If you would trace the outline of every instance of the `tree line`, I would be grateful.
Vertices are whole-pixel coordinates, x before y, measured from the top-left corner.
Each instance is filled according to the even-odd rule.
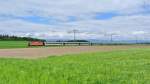
[[[16,36],[4,35],[0,35],[0,41],[44,41],[46,40],[34,38],[28,37],[22,37]]]
[[[90,42],[87,40],[58,40],[55,42]]]

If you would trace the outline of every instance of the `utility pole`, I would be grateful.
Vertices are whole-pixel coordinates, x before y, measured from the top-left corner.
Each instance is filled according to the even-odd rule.
[[[138,36],[135,36],[136,44],[138,43]]]
[[[150,7],[149,1],[148,0],[144,0],[143,3],[143,5],[142,5],[145,11],[146,10],[150,10],[149,5]]]
[[[76,40],[76,36],[77,30],[74,29],[73,31],[74,35],[74,42]]]
[[[79,31],[75,29],[74,29],[68,33],[73,33],[73,40],[75,41],[76,40],[76,36]]]
[[[113,36],[118,35],[114,33],[105,33],[104,36],[108,36],[110,39],[111,44],[113,41]]]
[[[117,34],[110,34],[111,39],[110,40],[112,43],[113,41],[113,36]]]
[[[111,36],[111,40],[109,41],[113,42],[113,34],[109,35]]]

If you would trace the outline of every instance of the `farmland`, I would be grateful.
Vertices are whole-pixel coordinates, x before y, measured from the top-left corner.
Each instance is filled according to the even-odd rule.
[[[13,48],[26,48],[28,44],[28,42],[26,41],[0,41],[0,49]]]
[[[96,52],[77,54],[64,55],[57,57],[59,56],[52,56],[44,58],[34,59],[19,59],[1,58],[0,61],[0,84],[150,84],[150,49],[148,48],[137,48],[135,49],[121,50],[102,52]]]

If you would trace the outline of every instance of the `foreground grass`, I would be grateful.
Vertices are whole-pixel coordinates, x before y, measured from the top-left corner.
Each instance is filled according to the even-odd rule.
[[[71,55],[67,55],[60,57],[52,57],[40,59],[33,60],[13,59],[0,59],[0,84],[150,84],[150,49],[139,49],[137,50],[120,51],[104,52],[87,54]]]
[[[26,41],[0,41],[0,49],[13,48],[27,48],[28,46],[28,42]]]

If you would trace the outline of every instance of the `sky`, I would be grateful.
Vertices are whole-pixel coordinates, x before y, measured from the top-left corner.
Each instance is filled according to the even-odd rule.
[[[111,34],[113,34],[115,39],[133,39],[137,37],[141,39],[150,39],[150,0],[0,0],[0,34],[5,34],[29,37],[32,37],[48,39],[72,39],[73,35],[71,32],[74,29],[78,30],[77,38],[80,39],[109,39]]]

